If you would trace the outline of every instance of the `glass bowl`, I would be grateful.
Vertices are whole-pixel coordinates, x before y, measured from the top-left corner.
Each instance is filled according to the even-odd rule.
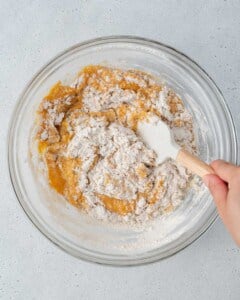
[[[179,208],[146,226],[111,225],[91,219],[69,204],[61,197],[44,185],[44,179],[33,169],[31,156],[29,151],[31,130],[34,123],[35,113],[42,98],[53,84],[60,80],[66,83],[70,82],[82,67],[89,64],[98,64],[111,65],[123,68],[133,68],[146,71],[158,77],[182,96],[184,103],[193,115],[198,146],[201,158],[207,162],[217,158],[221,158],[236,163],[237,159],[237,144],[235,130],[231,116],[221,93],[212,80],[196,63],[181,53],[161,43],[137,37],[120,36],[101,38],[78,44],[63,52],[54,58],[39,71],[29,83],[20,97],[13,115],[9,132],[8,151],[9,167],[12,183],[18,199],[25,212],[38,229],[54,243],[74,256],[94,262],[117,265],[134,265],[155,261],[173,254],[182,249],[198,238],[210,225],[217,216],[214,204],[206,188],[201,190],[191,189]]]

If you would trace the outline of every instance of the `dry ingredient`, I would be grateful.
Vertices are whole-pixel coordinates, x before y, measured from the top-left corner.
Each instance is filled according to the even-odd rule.
[[[192,152],[196,152],[192,118],[178,95],[160,83],[149,74],[136,70],[123,70],[101,66],[87,66],[80,71],[76,80],[69,86],[65,86],[60,82],[53,86],[41,102],[38,112],[36,137],[39,156],[45,167],[49,185],[68,200],[72,204],[96,218],[116,222],[127,222],[132,221],[143,222],[173,210],[182,202],[193,177],[186,169],[178,165],[170,158],[157,166],[155,153],[146,147],[136,131],[138,122],[147,118],[150,113],[159,116],[171,129],[177,143]]]

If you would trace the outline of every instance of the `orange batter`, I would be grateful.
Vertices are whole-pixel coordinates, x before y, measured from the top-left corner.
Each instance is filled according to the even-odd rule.
[[[39,152],[47,166],[48,172],[48,179],[50,186],[67,199],[73,205],[84,208],[88,206],[81,191],[78,186],[78,178],[75,171],[81,169],[81,160],[78,158],[68,158],[64,154],[69,142],[72,138],[70,127],[72,121],[82,115],[86,115],[94,117],[103,117],[110,122],[116,121],[124,126],[136,131],[137,125],[140,120],[144,119],[149,112],[153,112],[161,116],[159,111],[152,108],[151,101],[151,97],[156,97],[163,87],[153,82],[146,85],[143,81],[141,85],[143,74],[151,82],[151,77],[147,74],[137,71],[124,71],[124,77],[122,71],[101,66],[86,66],[78,75],[80,79],[74,86],[66,86],[59,82],[54,85],[42,101],[38,112],[40,128],[37,135],[38,145]],[[82,100],[83,92],[86,87],[92,87],[96,90],[104,92],[117,86],[124,90],[133,91],[136,95],[136,99],[131,103],[122,103],[118,106],[114,108],[108,108],[103,111],[84,111]],[[138,200],[141,196],[140,193],[136,200],[123,200],[111,197],[107,195],[98,194],[98,196],[107,210],[120,215],[125,215],[134,211]],[[164,189],[162,180],[153,186],[147,187],[145,194],[149,205],[156,203]],[[183,106],[182,101],[174,94],[169,96],[169,109],[172,114],[177,113],[179,109]],[[143,164],[136,169],[136,175],[143,178],[148,176],[146,168]],[[98,162],[97,155],[92,167]],[[111,178],[106,178],[106,184]],[[179,126],[183,125],[179,120]],[[172,209],[169,205],[168,210]]]

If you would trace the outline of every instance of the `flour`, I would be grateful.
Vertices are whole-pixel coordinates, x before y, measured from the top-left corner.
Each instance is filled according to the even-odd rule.
[[[156,153],[145,145],[142,139],[134,129],[137,123],[148,111],[157,112],[171,129],[176,142],[195,154],[196,149],[191,116],[184,106],[179,96],[165,86],[159,86],[152,77],[144,73],[136,71],[124,71],[99,67],[95,71],[90,73],[81,73],[71,86],[76,90],[76,96],[68,95],[51,101],[44,99],[40,107],[40,113],[42,113],[41,123],[38,136],[40,140],[54,146],[55,155],[49,154],[48,159],[53,159],[51,164],[59,164],[60,171],[64,162],[70,169],[62,169],[63,173],[67,172],[69,176],[63,175],[67,183],[77,182],[64,195],[68,200],[69,194],[77,204],[80,195],[85,202],[85,210],[95,218],[112,222],[133,222],[142,223],[165,213],[169,213],[181,204],[192,179],[192,174],[172,160],[168,159],[158,164]],[[72,105],[81,98],[81,102],[75,109]],[[68,134],[70,138],[64,138],[63,133]],[[43,158],[44,163],[47,159]]]
[[[134,132],[129,129],[122,126],[117,123],[108,124],[103,118],[89,118],[88,126],[83,118],[82,123],[77,126],[74,137],[69,144],[67,150],[67,154],[71,157],[80,157],[82,164],[82,170],[79,185],[84,194],[89,191],[110,196],[119,199],[125,200],[136,199],[138,192],[144,192],[144,188],[146,184],[147,180],[136,175],[136,170],[139,166],[144,165],[153,166],[155,158],[154,152],[146,148],[142,141],[138,138]],[[94,160],[98,162],[93,165]],[[150,173],[149,167],[146,167]]]
[[[158,111],[168,120],[172,120],[173,116],[170,112],[169,107],[167,103],[168,88],[165,85],[162,90],[163,91],[160,91],[157,98],[155,100],[154,98],[153,104]]]
[[[48,134],[46,130],[42,132],[40,136],[41,140],[45,141],[46,140],[48,139]]]
[[[95,89],[91,87],[87,87],[84,91],[83,96],[84,110],[87,111],[94,111],[94,112],[108,109],[109,108],[116,108],[120,104],[124,102],[124,103],[128,103],[133,101],[136,99],[136,95],[134,92],[128,91],[123,90],[118,87],[113,87],[108,90],[105,92],[98,91]]]

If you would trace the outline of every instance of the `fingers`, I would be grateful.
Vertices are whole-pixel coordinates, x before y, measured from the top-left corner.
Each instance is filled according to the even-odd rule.
[[[222,179],[227,182],[230,182],[237,174],[237,172],[240,179],[240,168],[232,164],[226,162],[222,160],[216,160],[211,163],[211,165],[217,175]]]
[[[209,175],[205,175],[203,178],[204,183],[207,185],[214,199],[216,205],[219,212],[220,216],[223,216],[225,211],[226,205],[226,201],[228,192],[228,188],[225,182],[218,177],[217,175],[211,175],[213,174]]]
[[[225,225],[237,243],[240,244],[240,186],[240,167],[235,166],[229,163],[225,162],[221,160],[216,160],[211,165],[217,175],[207,175],[203,177],[203,180],[210,190],[212,194],[217,207],[219,213]]]

